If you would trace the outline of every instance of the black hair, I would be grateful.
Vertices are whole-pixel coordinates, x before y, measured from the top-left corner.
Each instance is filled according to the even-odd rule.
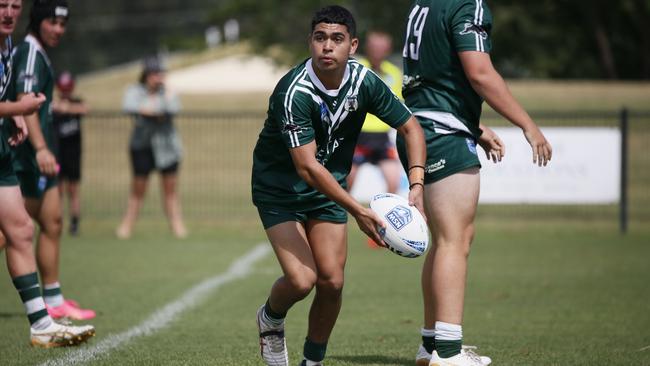
[[[149,56],[143,60],[142,65],[142,71],[139,78],[139,83],[144,85],[148,76],[153,73],[157,73],[165,71],[164,67],[161,61],[158,57],[154,56]]]
[[[326,6],[315,13],[312,19],[311,30],[313,32],[317,24],[321,23],[332,24],[340,24],[346,26],[351,37],[356,39],[356,23],[354,18],[350,11],[341,6],[335,5]]]
[[[67,20],[69,17],[69,9],[67,0],[34,0],[30,14],[30,18],[28,26],[28,31],[34,34],[40,39],[40,26],[42,21],[49,18],[59,17],[63,17]]]

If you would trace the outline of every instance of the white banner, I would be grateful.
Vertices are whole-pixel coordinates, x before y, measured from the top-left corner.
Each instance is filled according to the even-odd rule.
[[[506,145],[506,155],[503,161],[497,164],[487,161],[483,149],[477,148],[482,165],[480,203],[495,204],[499,203],[572,204],[599,204],[618,203],[620,194],[621,138],[619,128],[598,128],[594,127],[576,128],[555,127],[542,129],[553,148],[553,159],[545,168],[532,164],[532,152],[520,129],[512,127],[493,128]],[[380,172],[375,166],[365,164],[359,170],[355,184],[351,193],[356,199],[367,203],[374,194],[385,192],[386,187]],[[408,193],[408,183],[404,175],[399,193],[404,196]]]
[[[503,161],[497,164],[488,162],[482,149],[478,148],[482,165],[480,203],[528,203],[551,204],[594,204],[615,203],[619,202],[620,188],[621,139],[619,129],[615,128],[576,127],[572,128],[559,127],[542,129],[553,148],[553,159],[546,167],[539,167],[532,164],[532,151],[519,128],[493,128],[506,145],[506,155]]]

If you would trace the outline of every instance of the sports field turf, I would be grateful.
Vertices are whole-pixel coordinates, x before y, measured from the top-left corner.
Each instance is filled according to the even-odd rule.
[[[648,283],[650,276],[650,227],[638,227],[626,236],[619,236],[614,227],[582,225],[517,225],[483,221],[479,226],[471,259],[465,322],[465,340],[493,358],[495,365],[650,365],[650,294]],[[166,326],[146,334],[125,332],[143,326],[142,322],[168,304],[178,300],[190,288],[205,279],[227,273],[233,261],[244,256],[265,239],[261,228],[254,222],[223,227],[194,225],[192,237],[184,241],[170,239],[165,226],[146,220],[132,241],[118,241],[112,238],[113,222],[84,222],[82,238],[66,238],[62,261],[64,290],[66,294],[97,310],[97,336],[85,347],[82,359],[93,351],[96,358],[83,364],[106,365],[260,365],[254,317],[256,309],[265,299],[269,286],[280,273],[271,253],[251,266],[251,272],[207,292],[207,297],[181,312]],[[368,249],[353,223],[350,232],[349,258],[343,308],[329,346],[327,365],[411,365],[418,342],[421,313],[419,293],[419,269],[422,259],[403,259],[385,251]],[[76,349],[39,350],[28,347],[27,324],[22,307],[7,274],[2,272],[0,285],[0,365],[35,365],[50,360],[62,360],[60,364],[68,364]],[[287,319],[287,334],[292,364],[297,364],[305,334],[307,301],[294,306]],[[126,341],[115,346],[115,336],[120,334]],[[149,325],[165,324],[164,319],[149,320]]]

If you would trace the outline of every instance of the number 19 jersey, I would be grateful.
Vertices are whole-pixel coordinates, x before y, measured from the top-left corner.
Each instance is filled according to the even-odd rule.
[[[491,13],[484,0],[417,0],[410,9],[407,27],[406,39],[403,51],[404,71],[403,97],[407,106],[413,111],[414,115],[435,121],[436,132],[443,133],[466,132],[477,138],[481,132],[478,126],[483,99],[474,91],[463,70],[458,53],[465,51],[489,52],[491,48],[490,32],[492,25]]]

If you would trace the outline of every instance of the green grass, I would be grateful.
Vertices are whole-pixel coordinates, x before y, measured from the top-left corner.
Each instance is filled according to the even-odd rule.
[[[633,230],[628,236],[618,236],[614,225],[508,224],[480,220],[471,258],[464,326],[466,343],[479,345],[482,352],[491,356],[496,365],[650,365],[650,350],[639,351],[650,344],[650,293],[648,289],[650,246],[650,230],[647,226]],[[204,279],[226,271],[234,259],[243,255],[265,238],[256,220],[236,225],[194,225],[191,237],[184,241],[172,240],[164,226],[151,220],[142,222],[132,241],[116,241],[112,236],[113,223],[85,220],[81,238],[65,238],[61,264],[63,289],[66,294],[97,310],[100,314],[93,322],[99,332],[91,345],[140,323],[153,312],[182,295],[185,290]],[[411,365],[418,342],[422,311],[419,290],[419,271],[422,259],[406,260],[387,252],[367,249],[358,230],[352,225],[344,304],[328,349],[327,365]],[[270,255],[256,265],[250,276],[223,286],[202,303],[159,332],[135,339],[91,364],[99,365],[260,365],[254,320],[255,310],[264,300],[272,283],[280,273],[275,259]],[[27,346],[27,324],[22,307],[5,271],[0,285],[0,351],[2,365],[32,365],[67,354],[67,349],[39,350]],[[297,363],[305,333],[309,300],[295,305],[288,317],[287,337],[292,364]]]

